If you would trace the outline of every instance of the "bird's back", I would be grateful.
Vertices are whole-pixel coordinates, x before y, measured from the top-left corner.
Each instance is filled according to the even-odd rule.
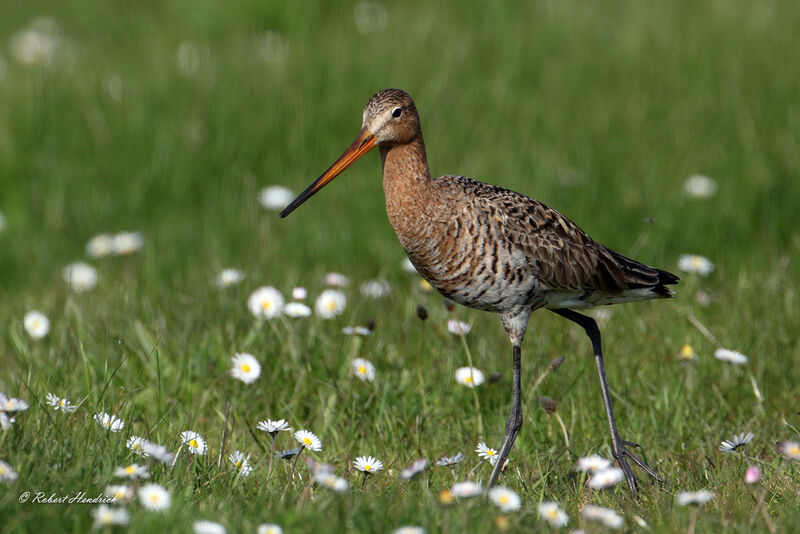
[[[581,308],[613,303],[669,297],[675,295],[666,285],[677,283],[677,276],[630,259],[596,242],[568,218],[542,203],[518,193],[461,176],[443,176],[432,181],[431,199],[423,214],[407,221],[406,228],[394,227],[412,262],[426,279],[443,294],[455,301],[470,307],[505,313],[520,308],[559,307]]]

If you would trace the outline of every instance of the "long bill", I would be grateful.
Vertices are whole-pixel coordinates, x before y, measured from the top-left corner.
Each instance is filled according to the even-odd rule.
[[[376,140],[373,134],[364,127],[354,141],[334,163],[316,180],[280,213],[280,217],[284,218],[326,185],[353,163],[370,150],[376,146]]]

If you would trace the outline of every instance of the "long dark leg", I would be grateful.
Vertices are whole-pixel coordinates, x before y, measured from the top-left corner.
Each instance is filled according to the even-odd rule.
[[[591,341],[601,385],[602,394],[611,434],[612,448],[612,454],[619,464],[624,473],[630,488],[634,496],[638,496],[638,484],[627,459],[631,460],[649,475],[662,483],[664,481],[640,459],[629,451],[625,445],[638,446],[633,443],[624,441],[620,438],[612,406],[611,398],[605,370],[601,344],[601,335],[596,323],[592,318],[569,309],[553,309],[552,311],[582,326]]]
[[[494,485],[508,457],[510,451],[522,425],[523,417],[522,417],[520,376],[521,372],[521,349],[519,345],[513,345],[513,396],[511,413],[506,423],[505,437],[496,462],[493,469],[487,486],[487,490]]]

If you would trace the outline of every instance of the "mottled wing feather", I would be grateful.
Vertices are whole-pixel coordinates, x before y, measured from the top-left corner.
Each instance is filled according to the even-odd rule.
[[[503,234],[516,246],[523,250],[529,259],[532,272],[543,285],[554,290],[599,290],[613,295],[629,288],[625,273],[615,257],[615,253],[595,241],[565,216],[542,203],[521,194],[502,188],[463,177],[448,177],[459,183],[462,188],[470,190],[475,208],[489,211],[492,218],[501,226]],[[646,269],[650,268],[629,260]]]

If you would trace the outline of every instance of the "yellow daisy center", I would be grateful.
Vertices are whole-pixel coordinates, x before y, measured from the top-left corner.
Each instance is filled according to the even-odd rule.
[[[495,455],[495,451],[491,449],[488,449],[486,452],[487,455],[489,456],[493,456]]]
[[[366,370],[365,366],[361,365],[359,366],[358,366],[357,370],[359,374],[366,374]]]
[[[246,373],[250,372],[251,368],[249,364],[244,363],[244,364],[241,365],[241,370]]]
[[[505,504],[507,504],[509,501],[509,496],[504,494],[499,497],[499,499],[500,503]]]
[[[788,449],[789,454],[792,455],[800,455],[800,446],[794,445]]]
[[[558,513],[559,512],[555,509],[551,509],[547,514],[547,515],[550,519],[554,519],[557,517]]]
[[[5,471],[5,470],[1,465],[0,467],[0,475],[2,475]]]
[[[472,383],[473,381],[473,377],[470,375],[465,377],[465,382],[468,383]]]
[[[365,471],[370,471],[372,468],[372,466],[370,465],[365,465],[364,468]]]
[[[65,400],[61,399],[63,400],[59,400],[60,407],[61,405],[62,407],[66,405],[66,404]]]
[[[198,448],[198,444],[197,440],[193,439],[191,441],[190,439],[189,445],[193,448]]]
[[[262,301],[262,309],[265,310],[269,310],[272,306],[272,305],[271,301],[264,300],[266,301]]]
[[[331,300],[327,302],[325,306],[326,306],[327,310],[332,311],[336,308],[336,303],[332,300]]]
[[[132,465],[128,465],[130,466],[125,467],[125,473],[128,474],[133,474],[135,471],[136,470],[134,466]]]
[[[697,268],[701,268],[704,264],[703,260],[699,257],[693,257],[692,259],[692,263],[693,267]]]
[[[155,493],[151,494],[149,498],[151,502],[155,503],[159,502],[160,498],[160,495],[159,495]]]
[[[303,439],[303,443],[308,446],[312,445],[312,441],[310,438],[306,437],[304,438]]]

